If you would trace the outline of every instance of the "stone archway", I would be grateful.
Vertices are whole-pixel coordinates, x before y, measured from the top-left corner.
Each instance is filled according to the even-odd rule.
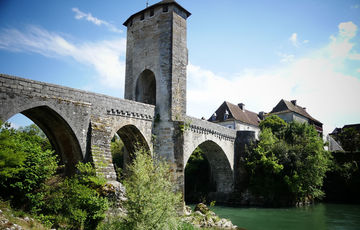
[[[147,69],[140,74],[140,75],[137,80],[135,92],[135,99],[136,101],[148,104],[156,105],[156,81],[155,76],[153,72]]]
[[[49,140],[55,151],[60,157],[61,163],[65,164],[65,173],[68,175],[75,173],[77,163],[83,160],[83,156],[79,142],[75,134],[72,129],[62,116],[53,109],[48,106],[42,105],[44,106],[38,106],[18,112],[24,115],[35,123],[45,134]]]
[[[151,153],[149,145],[141,132],[136,126],[131,124],[129,124],[122,126],[116,133],[116,134],[120,139],[124,146],[121,150],[121,152],[115,152],[117,153],[112,152],[114,168],[117,170],[120,168],[123,170],[126,170],[126,165],[130,163],[132,160],[136,151],[140,149],[144,150],[149,153]],[[114,136],[112,141],[114,141],[115,136]],[[116,150],[119,151],[119,149]],[[118,159],[121,158],[123,159]],[[121,165],[118,164],[120,163]]]
[[[207,140],[198,145],[198,146],[202,151],[205,156],[204,158],[208,161],[209,166],[210,170],[209,177],[212,177],[208,180],[211,185],[209,186],[209,190],[206,196],[207,201],[215,200],[220,202],[224,202],[227,200],[228,196],[233,190],[233,172],[230,163],[223,150],[218,144],[210,140]],[[186,174],[186,167],[185,169],[185,187],[186,185],[187,176],[191,176]],[[198,175],[190,175],[195,177]],[[189,158],[186,163],[188,164]]]

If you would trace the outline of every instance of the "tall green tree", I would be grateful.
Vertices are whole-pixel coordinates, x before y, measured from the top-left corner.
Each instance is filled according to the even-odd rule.
[[[143,150],[138,150],[135,154],[135,158],[131,165],[128,167],[129,175],[123,182],[126,189],[127,200],[125,203],[125,207],[127,211],[127,215],[124,220],[125,228],[123,229],[165,229],[171,229],[177,224],[177,216],[176,207],[180,207],[181,195],[175,193],[174,181],[172,169],[170,167],[167,163],[161,160],[154,160],[149,153]]]
[[[37,132],[32,132],[36,129],[30,127],[29,129],[18,130],[11,128],[8,123],[2,123],[0,130],[0,177],[1,195],[4,197],[12,197],[13,204],[20,206],[24,206],[34,211],[40,206],[44,193],[39,192],[47,179],[48,179],[55,173],[58,163],[57,158],[49,147],[50,145],[47,139],[37,135]]]
[[[316,198],[321,198],[324,194],[321,190],[325,174],[329,169],[329,165],[331,161],[331,156],[324,148],[323,142],[316,131],[314,127],[304,123],[293,122],[282,126],[280,122],[273,122],[278,119],[269,116],[261,125],[262,129],[258,143],[249,149],[245,162],[250,176],[250,189],[255,194],[264,197],[266,203],[270,205],[289,205],[308,200],[312,200]]]

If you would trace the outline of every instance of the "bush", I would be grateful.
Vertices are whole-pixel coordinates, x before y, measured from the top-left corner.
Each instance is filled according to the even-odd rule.
[[[174,182],[172,177],[173,173],[169,165],[162,161],[158,160],[153,160],[149,153],[144,150],[138,150],[135,154],[135,158],[131,165],[128,166],[128,174],[123,183],[126,189],[127,202],[125,201],[124,206],[128,214],[120,219],[103,224],[99,229],[116,229],[114,226],[117,226],[117,229],[136,229],[142,230],[151,229],[177,229],[178,221],[177,216],[176,207],[181,207],[181,195],[175,193]]]
[[[55,227],[61,227],[67,229],[95,229],[97,224],[105,217],[105,214],[109,207],[108,200],[100,195],[101,188],[105,183],[105,179],[101,177],[96,176],[95,170],[90,163],[80,163],[77,165],[78,173],[72,177],[66,178],[62,181],[58,182],[56,186],[53,186],[51,191],[49,193],[46,204],[43,208],[44,215],[55,224]]]

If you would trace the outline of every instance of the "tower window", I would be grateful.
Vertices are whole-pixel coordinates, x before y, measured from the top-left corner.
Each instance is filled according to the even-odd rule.
[[[150,12],[150,16],[151,18],[154,14],[154,9],[151,9]]]
[[[142,13],[140,17],[140,20],[144,20],[144,13]]]
[[[164,6],[163,7],[163,12],[168,12],[168,6],[166,5]]]

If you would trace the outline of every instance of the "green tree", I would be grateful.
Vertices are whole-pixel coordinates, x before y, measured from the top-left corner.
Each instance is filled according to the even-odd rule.
[[[339,135],[339,138],[341,145],[345,151],[353,152],[360,151],[360,132],[354,128],[350,127],[352,128],[344,128]]]
[[[42,191],[45,181],[51,177],[55,172],[57,167],[58,161],[52,150],[47,147],[49,146],[47,139],[37,135],[37,133],[29,131],[31,129],[17,130],[10,128],[10,125],[5,123],[1,125],[0,134],[0,176],[1,195],[6,198],[11,198],[14,205],[25,207],[35,212],[41,205],[42,199],[45,194]]]
[[[79,162],[77,166],[78,171],[74,176],[61,180],[55,185],[53,185],[48,195],[45,199],[46,201],[45,205],[43,205],[41,213],[45,215],[45,219],[50,220],[54,225],[54,227],[59,227],[67,229],[95,229],[97,225],[104,217],[109,207],[109,203],[107,199],[101,196],[102,188],[106,182],[104,178],[96,175],[95,168],[89,163],[83,163]]]
[[[165,162],[161,160],[154,160],[149,153],[144,150],[138,150],[135,154],[135,158],[133,162],[129,167],[129,175],[123,182],[126,189],[127,200],[125,203],[125,208],[127,211],[127,215],[124,220],[125,229],[170,229],[176,225],[177,221],[176,207],[180,207],[181,195],[175,193],[173,173],[169,165]]]
[[[271,132],[279,138],[283,137],[283,133],[286,127],[287,127],[287,123],[282,119],[279,117],[275,115],[272,115],[268,117],[259,124],[260,129],[263,130],[267,128],[271,130]]]
[[[21,149],[21,144],[19,138],[17,138],[18,135],[15,129],[11,128],[9,123],[4,123],[0,120],[0,184],[3,189],[8,184],[8,180],[14,177],[20,171],[26,157],[26,153],[22,147]]]
[[[265,120],[266,125],[261,125],[262,129],[258,144],[250,148],[246,159],[246,163],[250,178],[250,188],[254,194],[262,196],[269,205],[288,205],[307,200],[312,200],[315,198],[320,198],[324,195],[321,189],[326,172],[328,171],[331,157],[329,153],[324,150],[323,142],[317,133],[314,127],[307,124],[293,122],[279,129],[275,129],[277,133],[282,135],[277,135],[269,128],[268,123],[272,123]]]

